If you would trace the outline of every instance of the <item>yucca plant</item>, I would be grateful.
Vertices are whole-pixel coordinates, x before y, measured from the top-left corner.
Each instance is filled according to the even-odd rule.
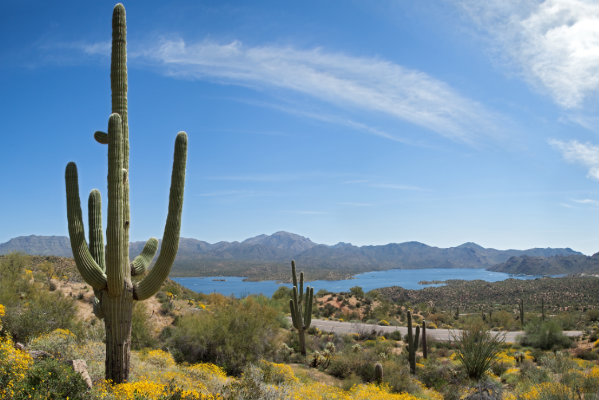
[[[457,358],[464,368],[469,377],[478,381],[494,363],[497,356],[501,349],[505,335],[498,333],[491,333],[487,331],[485,325],[481,322],[475,322],[461,331],[461,332],[455,340],[457,345]]]

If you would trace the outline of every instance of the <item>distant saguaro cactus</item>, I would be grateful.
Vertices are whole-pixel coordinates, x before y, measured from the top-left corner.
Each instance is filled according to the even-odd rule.
[[[377,362],[378,363],[375,363],[374,369],[375,381],[377,385],[381,385],[383,381],[383,367],[381,363]]]
[[[410,372],[415,375],[416,369],[416,351],[417,343],[415,343],[412,327],[412,315],[410,311],[407,311],[407,342],[408,360],[410,367]]]
[[[544,299],[542,296],[541,301],[541,320],[544,321],[545,321],[545,310]]]
[[[519,310],[521,327],[523,328],[524,326],[524,306],[523,299],[520,299],[519,304]]]
[[[298,290],[298,281],[296,271],[295,261],[291,261],[293,288],[293,297],[289,302],[293,325],[297,329],[299,337],[300,351],[302,355],[306,356],[305,336],[305,332],[309,327],[311,323],[311,319],[313,298],[313,288],[307,286],[305,295],[303,288],[304,282],[304,273],[300,272],[299,286]]]
[[[74,258],[78,269],[84,279],[95,291],[94,311],[98,317],[104,319],[106,331],[106,379],[118,383],[128,380],[130,361],[132,306],[134,300],[145,300],[157,292],[169,273],[178,248],[184,187],[187,147],[187,136],[185,132],[179,132],[176,138],[167,218],[160,253],[155,265],[141,281],[133,283],[130,276],[142,274],[153,259],[159,242],[155,237],[148,240],[141,254],[130,263],[129,256],[129,235],[130,217],[128,172],[129,168],[129,149],[127,107],[126,28],[125,10],[121,3],[114,6],[112,24],[111,87],[112,91],[112,111],[108,124],[108,133],[97,132],[93,135],[99,143],[108,145],[108,209],[106,247],[103,242],[100,192],[95,189],[91,191],[88,204],[89,218],[89,247],[85,239],[79,193],[77,169],[75,162],[68,163],[65,174],[69,234]]]
[[[423,358],[426,359],[427,359],[428,353],[427,345],[426,328],[426,322],[427,321],[423,320],[422,325],[422,346]]]

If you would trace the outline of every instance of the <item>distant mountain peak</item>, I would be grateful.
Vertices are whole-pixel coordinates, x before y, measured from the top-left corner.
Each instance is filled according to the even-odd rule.
[[[456,247],[458,248],[462,248],[477,249],[483,249],[485,248],[481,246],[476,243],[472,242],[466,242],[462,244]]]

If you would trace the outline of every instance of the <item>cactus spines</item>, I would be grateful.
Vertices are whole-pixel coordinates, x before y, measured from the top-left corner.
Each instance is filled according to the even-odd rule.
[[[69,234],[74,258],[78,269],[84,279],[95,290],[94,313],[104,320],[106,331],[106,379],[118,383],[128,380],[130,357],[132,310],[133,300],[144,300],[156,293],[168,275],[178,248],[184,187],[187,146],[187,135],[180,131],[176,138],[169,201],[168,214],[159,255],[155,265],[141,281],[133,283],[130,276],[143,274],[151,262],[158,248],[158,240],[154,238],[149,239],[140,255],[129,262],[129,183],[128,179],[129,161],[129,148],[127,114],[126,24],[124,7],[118,3],[113,10],[113,34],[111,67],[112,113],[109,118],[108,133],[98,131],[93,135],[99,143],[108,145],[108,211],[105,247],[102,232],[101,200],[99,191],[94,189],[90,194],[88,203],[89,219],[89,247],[85,239],[80,202],[76,163],[67,163],[65,174]]]
[[[428,351],[427,347],[426,328],[426,322],[427,321],[423,320],[422,325],[422,346],[423,358],[426,359],[427,359]]]
[[[381,363],[377,362],[378,363],[375,363],[374,369],[375,381],[377,385],[381,385],[383,380],[383,367]]]
[[[410,311],[407,311],[407,325],[408,323],[407,332],[407,340],[408,360],[410,367],[410,372],[415,375],[416,367],[416,352],[412,328],[412,316]]]
[[[292,271],[293,292],[292,297],[289,302],[293,326],[297,329],[299,338],[300,349],[301,355],[306,356],[305,337],[305,332],[309,327],[311,323],[311,319],[313,298],[313,288],[307,286],[305,294],[303,288],[304,274],[300,272],[299,287],[298,291],[298,281],[296,272],[295,261],[291,261]]]

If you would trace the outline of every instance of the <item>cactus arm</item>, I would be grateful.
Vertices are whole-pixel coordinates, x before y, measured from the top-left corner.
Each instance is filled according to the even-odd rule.
[[[420,332],[420,327],[418,324],[415,329],[414,346],[414,351],[417,351],[419,346]]]
[[[313,288],[309,287],[307,287],[306,305],[305,309],[304,320],[304,328],[308,329],[311,323],[312,306],[313,300]]]
[[[108,144],[109,140],[108,138],[108,134],[104,132],[100,131],[96,131],[94,134],[94,137],[97,142],[101,144]]]
[[[124,282],[128,271],[124,271],[123,265],[127,242],[125,242],[124,227],[125,221],[123,208],[125,176],[123,169],[123,158],[122,129],[121,118],[119,114],[113,113],[109,119],[108,169],[108,194],[109,200],[108,207],[106,259],[108,284],[108,291],[111,296],[119,296],[124,288]]]
[[[293,301],[291,298],[289,301],[290,309],[290,311],[292,319],[293,326],[297,329],[298,325],[296,312]]]
[[[88,200],[88,210],[89,232],[89,248],[92,256],[102,271],[105,271],[105,253],[102,229],[101,200],[101,194],[97,189],[93,189],[90,193]]]
[[[68,163],[65,171],[65,175],[67,202],[67,213],[69,233],[73,255],[78,269],[85,281],[96,290],[101,290],[105,288],[107,283],[106,277],[104,273],[93,258],[86,243],[85,239],[79,195],[77,167],[74,162]]]
[[[179,132],[176,139],[170,192],[169,199],[169,209],[160,252],[156,263],[145,278],[134,287],[134,298],[138,300],[143,300],[148,298],[157,292],[169,273],[177,252],[179,240],[185,176],[185,172],[187,148],[187,136],[185,132]]]
[[[291,261],[292,271],[292,283],[294,287],[297,287],[297,279],[295,261],[293,260]]]
[[[301,325],[301,317],[298,306],[298,294],[297,287],[293,287],[292,295],[292,299],[290,300],[290,304],[292,316],[292,320],[295,328],[299,329]]]
[[[135,276],[143,274],[151,262],[155,255],[158,247],[158,239],[154,238],[150,238],[146,243],[141,253],[132,261],[130,265],[131,271],[131,275]]]
[[[302,272],[300,273],[299,286],[299,304],[302,304],[302,302],[304,298],[304,287],[303,289],[304,283],[304,273]]]

